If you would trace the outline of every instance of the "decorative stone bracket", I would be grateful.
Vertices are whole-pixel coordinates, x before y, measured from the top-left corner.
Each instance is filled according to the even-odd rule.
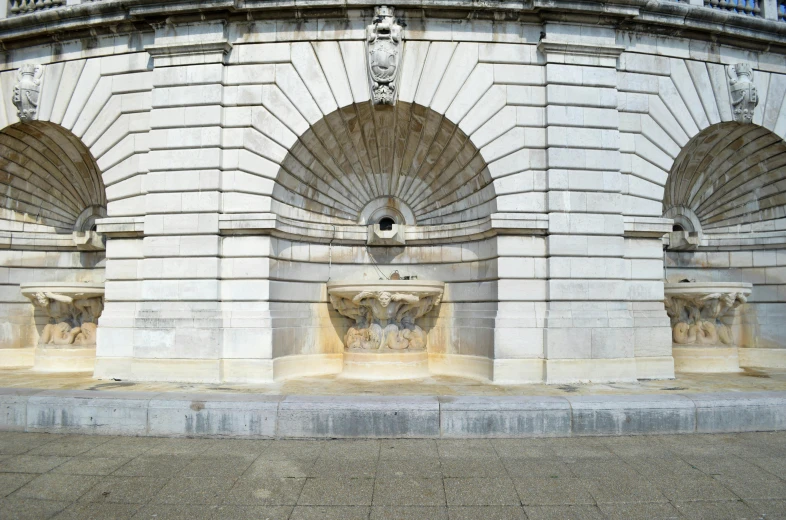
[[[429,312],[440,303],[444,288],[443,282],[427,281],[389,281],[351,282],[328,282],[328,291],[331,303],[338,312],[347,317],[355,320],[355,326],[351,327],[344,338],[345,347],[350,350],[376,351],[387,350],[425,350],[427,346],[426,334],[423,329],[415,324],[416,320]]]
[[[87,347],[95,346],[96,338],[97,322],[103,310],[103,301],[104,289],[102,285],[96,284],[62,283],[49,283],[47,284],[21,284],[22,294],[30,299],[34,306],[42,309],[49,318],[49,322],[43,329],[39,342],[40,346],[60,346],[77,345]]]
[[[671,319],[673,343],[683,345],[734,345],[734,340],[730,328],[723,320],[731,317],[734,309],[747,302],[747,297],[751,292],[752,284],[742,283],[692,283],[665,283],[665,305],[667,313]]]

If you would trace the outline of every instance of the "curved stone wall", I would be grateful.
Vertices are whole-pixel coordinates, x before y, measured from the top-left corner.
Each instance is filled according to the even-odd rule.
[[[444,116],[422,106],[399,102],[395,107],[354,104],[332,113],[308,129],[290,149],[276,178],[280,189],[273,192],[273,199],[289,205],[352,222],[364,223],[361,218],[363,210],[377,199],[394,198],[404,205],[412,215],[412,224],[428,225],[473,220],[485,217],[494,212],[494,187],[485,161],[468,136]]]
[[[2,205],[6,212],[5,220],[24,224],[17,227],[10,224],[9,230],[14,231],[62,232],[69,233],[75,230],[81,214],[92,207],[105,208],[106,198],[103,180],[92,157],[81,141],[68,131],[55,124],[36,121],[29,123],[18,123],[0,131],[0,170],[4,175],[0,182],[5,186]]]

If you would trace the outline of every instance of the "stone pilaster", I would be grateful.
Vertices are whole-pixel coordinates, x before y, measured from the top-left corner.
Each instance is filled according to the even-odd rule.
[[[221,381],[222,335],[223,318],[220,300],[220,255],[219,214],[221,210],[220,171],[222,160],[221,129],[224,61],[228,49],[223,22],[215,22],[196,25],[163,25],[157,26],[154,43],[146,48],[153,58],[153,85],[148,173],[145,180],[145,200],[144,235],[139,266],[139,298],[134,314],[133,355],[131,370],[134,379],[159,379],[212,382]]]
[[[608,29],[546,24],[546,37],[541,40],[538,48],[545,58],[547,109],[548,202],[549,224],[547,240],[548,272],[548,302],[544,346],[547,382],[635,380],[633,311],[629,293],[630,266],[625,257],[625,229],[621,191],[619,119],[617,109],[617,58],[623,49],[615,44],[614,30]]]

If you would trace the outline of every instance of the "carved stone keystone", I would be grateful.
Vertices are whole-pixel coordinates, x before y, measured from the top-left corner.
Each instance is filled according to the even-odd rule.
[[[394,104],[396,95],[396,81],[399,69],[401,50],[401,34],[402,28],[397,22],[394,16],[394,8],[386,6],[377,6],[375,10],[374,22],[368,26],[366,32],[367,36],[368,66],[372,87],[373,104]]]
[[[759,101],[756,87],[753,81],[751,68],[748,64],[740,63],[741,64],[730,65],[727,72],[730,79],[729,84],[733,117],[735,121],[742,123],[751,123],[754,115],[754,110]]]
[[[12,102],[18,110],[18,117],[23,122],[27,122],[32,121],[36,118],[39,101],[39,97],[43,72],[43,66],[39,64],[28,63],[21,66],[17,75],[17,82],[13,90]]]

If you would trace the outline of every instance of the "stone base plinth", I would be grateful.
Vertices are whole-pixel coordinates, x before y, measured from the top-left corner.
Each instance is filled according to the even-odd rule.
[[[14,348],[0,349],[0,368],[28,368],[33,366],[35,357],[35,347],[27,347],[23,348]]]
[[[375,380],[408,379],[424,378],[429,376],[428,355],[425,350],[411,351],[395,351],[390,350],[380,352],[358,351],[345,351],[343,365],[342,377],[357,379]]]
[[[96,350],[95,346],[89,347],[78,347],[72,346],[67,348],[39,347],[35,350],[34,370],[44,372],[91,372],[94,370],[96,358]]]
[[[739,348],[740,367],[765,368],[786,368],[786,349],[782,348]]]
[[[673,352],[675,371],[682,372],[703,373],[741,372],[737,347],[725,345],[717,346],[688,346],[674,344]]]

